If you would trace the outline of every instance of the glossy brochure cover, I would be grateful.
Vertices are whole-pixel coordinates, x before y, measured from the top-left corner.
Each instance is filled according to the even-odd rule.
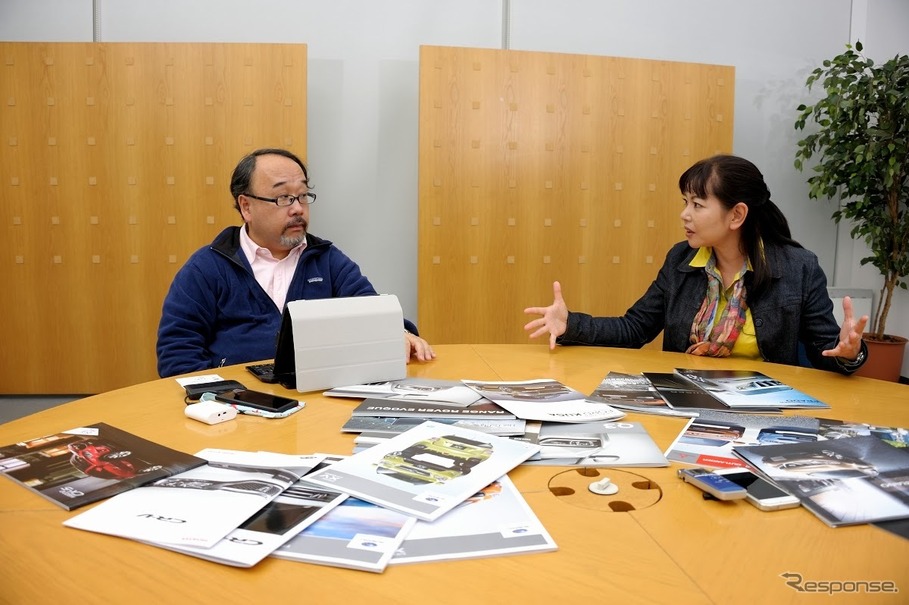
[[[420,418],[425,420],[443,418],[486,418],[515,419],[515,415],[496,404],[487,400],[483,399],[471,405],[463,406],[427,401],[394,400],[367,398],[358,405],[351,413],[351,417],[368,416],[366,417]]]
[[[819,419],[802,416],[768,416],[703,410],[698,417],[690,420],[664,454],[669,460],[713,468],[745,466],[744,462],[732,451],[737,446],[811,442],[818,441]]]
[[[383,572],[400,545],[417,521],[415,517],[354,498],[347,499],[273,552],[274,557],[296,561],[374,572]]]
[[[693,416],[699,415],[702,410],[733,411],[729,406],[712,396],[705,390],[675,373],[644,372],[643,375],[649,379],[654,387],[672,409],[694,412]],[[767,406],[736,407],[735,412],[750,412],[766,414],[783,412],[780,408],[772,408]]]
[[[435,402],[461,407],[476,403],[481,400],[480,396],[472,390],[457,381],[409,377],[402,379],[357,385],[336,387],[324,392],[323,395],[337,397],[362,398]]]
[[[524,381],[489,381],[461,380],[464,384],[521,419],[569,423],[614,420],[624,417],[625,413],[605,403],[588,400],[584,394],[553,379],[536,379]]]
[[[206,464],[204,459],[166,447],[104,423],[96,423],[54,434],[46,435],[0,447],[0,471],[14,481],[68,510],[74,509],[133,489],[140,486]]]
[[[763,446],[735,447],[735,453],[772,479],[782,488],[799,499],[802,504],[827,524],[834,527],[909,518],[909,449],[895,447],[875,436],[861,436],[813,442]]]
[[[263,508],[209,549],[189,546],[177,546],[152,542],[148,543],[215,562],[240,567],[252,567],[303,530],[317,521],[347,498],[346,494],[316,486],[300,479],[285,490]],[[299,456],[301,463],[310,463],[312,469],[324,456]],[[308,467],[297,467],[299,471],[306,472]]]
[[[208,461],[206,465],[115,496],[64,522],[64,526],[148,542],[205,548],[210,548],[268,504],[300,478],[307,468],[296,456],[270,453],[207,449],[196,454]]]
[[[383,434],[387,437],[402,433],[424,422],[424,418],[402,418],[386,417],[352,416],[341,428],[341,432],[353,432],[377,434]],[[526,427],[526,421],[517,419],[489,418],[432,418],[433,421],[443,424],[471,429],[490,434],[510,436],[523,434]]]
[[[531,442],[540,446],[540,453],[524,464],[535,465],[566,466],[635,467],[659,467],[668,466],[669,462],[641,423],[633,422],[615,421],[610,422],[572,423],[542,423],[537,432],[531,434]]]
[[[622,410],[651,414],[684,417],[692,417],[697,416],[697,412],[692,410],[678,409],[669,406],[648,378],[642,374],[635,375],[616,372],[609,372],[589,396],[588,399],[605,403]]]
[[[325,487],[345,492],[360,499],[429,521],[435,520],[537,452],[538,446],[480,432],[427,421],[414,428],[309,475],[306,479]]]
[[[503,476],[434,522],[419,521],[407,535],[400,547],[391,560],[391,565],[457,559],[464,559],[555,551],[558,547],[509,478]]]
[[[757,371],[747,370],[701,369],[686,369],[676,368],[675,373],[707,393],[730,408],[744,408],[765,407],[783,409],[829,409],[829,405],[780,381]]]

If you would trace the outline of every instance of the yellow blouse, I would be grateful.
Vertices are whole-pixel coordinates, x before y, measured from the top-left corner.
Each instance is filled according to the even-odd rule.
[[[753,359],[761,359],[757,343],[752,315],[750,308],[746,308],[745,321],[741,331],[732,348],[730,357]],[[690,263],[692,267],[705,267],[713,251],[711,247],[701,247]],[[721,315],[728,302],[728,296],[733,292],[731,287],[721,290],[720,299],[717,304],[717,318]],[[741,273],[737,273],[733,280],[739,279]],[[747,270],[751,269],[749,261]]]

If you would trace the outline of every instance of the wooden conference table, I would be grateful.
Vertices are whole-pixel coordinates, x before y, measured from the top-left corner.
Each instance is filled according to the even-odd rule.
[[[0,483],[0,603],[311,603],[565,603],[769,603],[906,602],[909,591],[909,541],[871,525],[829,528],[804,508],[763,513],[745,503],[704,501],[699,491],[676,478],[677,463],[667,468],[599,469],[632,496],[631,482],[654,488],[634,511],[614,512],[607,497],[590,494],[585,485],[597,479],[567,467],[520,466],[509,474],[560,548],[557,552],[496,558],[394,566],[379,574],[267,558],[253,569],[236,569],[123,539],[66,528],[61,523],[72,514],[4,478]],[[435,363],[409,365],[410,376],[447,379],[514,380],[551,377],[588,394],[608,372],[672,371],[674,367],[757,368],[832,405],[814,415],[891,426],[909,427],[909,386],[766,363],[708,359],[646,350],[566,347],[550,352],[545,345],[441,345]],[[326,398],[317,393],[298,394],[307,408],[287,419],[271,420],[246,416],[212,427],[183,416],[183,389],[172,379],[162,379],[86,398],[0,425],[0,443],[6,444],[101,421],[191,454],[206,447],[293,453],[352,453],[353,438],[338,431],[359,400]],[[789,586],[782,573],[800,574],[803,588],[810,582],[893,582],[899,593],[812,594]],[[641,422],[664,450],[682,429],[686,419],[632,414],[626,419]],[[258,382],[240,366],[217,369],[222,378],[239,380],[249,387],[285,395],[296,393]]]

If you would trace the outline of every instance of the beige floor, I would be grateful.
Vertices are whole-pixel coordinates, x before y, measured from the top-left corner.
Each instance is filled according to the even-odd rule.
[[[23,417],[36,412],[80,398],[81,395],[25,396],[6,396],[0,395],[0,424]]]

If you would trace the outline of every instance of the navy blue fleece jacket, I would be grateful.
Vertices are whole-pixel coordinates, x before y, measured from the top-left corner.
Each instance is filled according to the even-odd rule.
[[[249,264],[240,248],[240,227],[233,226],[222,231],[211,244],[194,253],[176,275],[164,301],[157,342],[157,364],[159,375],[164,377],[227,365],[252,362],[273,358],[283,310],[279,309],[256,280]],[[286,299],[292,300],[377,295],[376,291],[354,262],[329,241],[307,233],[307,246],[299,259]],[[406,319],[403,327],[416,335],[416,327]]]

